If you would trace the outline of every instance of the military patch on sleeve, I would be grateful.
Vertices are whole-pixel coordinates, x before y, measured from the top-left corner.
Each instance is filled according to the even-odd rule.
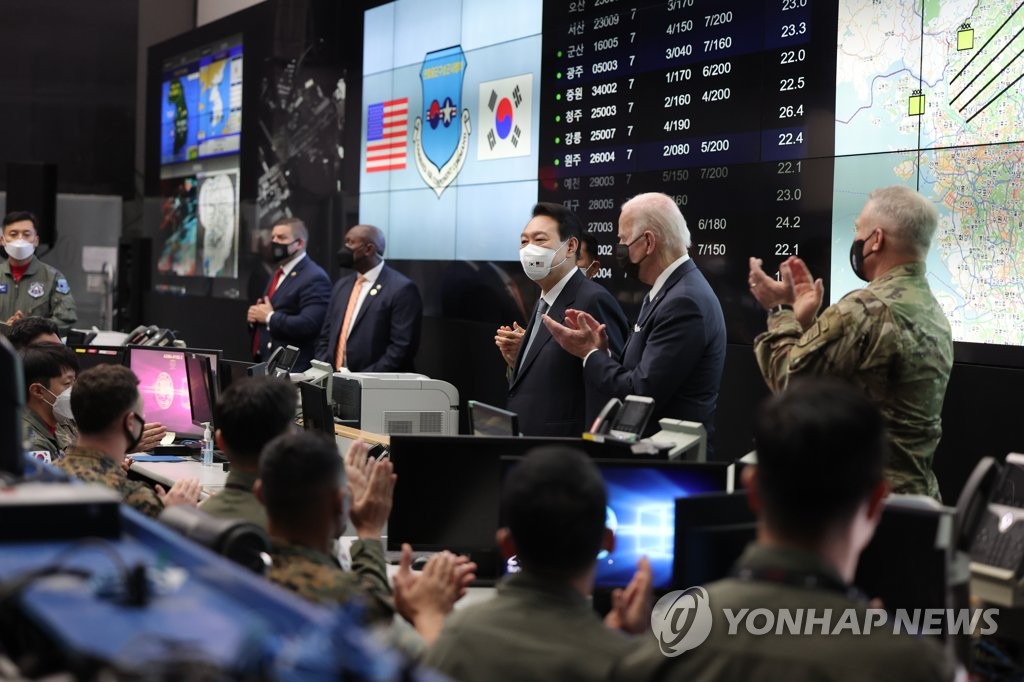
[[[1,284],[0,285],[0,294],[7,294],[8,292],[8,285],[5,283]]]
[[[44,288],[42,283],[38,282],[32,282],[27,291],[28,295],[33,298],[39,298],[43,296],[44,292]]]
[[[61,277],[56,279],[56,283],[55,288],[58,293],[63,294],[68,294],[70,290],[69,285],[65,277]]]

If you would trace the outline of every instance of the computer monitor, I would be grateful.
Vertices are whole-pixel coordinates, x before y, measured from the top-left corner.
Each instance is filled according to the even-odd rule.
[[[185,358],[192,423],[196,426],[201,426],[205,423],[213,423],[214,392],[213,379],[208,356],[194,353],[186,353]]]
[[[333,436],[335,436],[333,415],[328,400],[326,388],[310,382],[303,381],[298,383],[300,393],[304,428],[308,431],[318,431]]]
[[[520,434],[518,422],[518,417],[516,413],[473,400],[469,400],[469,422],[472,433],[477,436],[516,436]]]
[[[619,461],[597,460],[597,465],[604,480],[608,498],[607,525],[616,535],[615,549],[610,553],[601,552],[598,559],[595,587],[623,587],[631,580],[641,556],[646,556],[651,564],[654,589],[669,589],[672,585],[676,524],[676,499],[704,493],[725,492],[729,484],[729,472],[727,463],[699,463],[675,461]]]
[[[250,376],[250,369],[254,364],[251,362],[222,359],[220,363],[219,382],[219,388],[221,392],[227,389],[231,384],[240,379]]]
[[[69,348],[74,351],[79,362],[80,371],[104,364],[114,364],[121,365],[125,364],[126,348],[114,346],[95,346],[68,344]]]
[[[495,534],[499,526],[500,489],[502,460],[498,450],[480,447],[480,439],[471,447],[434,448],[428,441],[454,441],[451,437],[393,436],[390,443],[391,460],[397,477],[391,514],[388,523],[388,550],[399,550],[406,541],[417,551],[438,551],[448,549],[459,554],[467,554],[478,564],[477,577],[491,581],[500,576],[500,556],[496,545]]]
[[[0,336],[0,472],[5,472],[14,476],[20,476],[24,470],[24,449],[21,441],[22,427],[22,412],[25,400],[24,373],[19,356],[6,337]]]
[[[675,543],[672,585],[674,589],[684,589],[726,578],[748,544],[756,538],[756,516],[749,506],[746,492],[708,493],[679,498],[675,504]]]
[[[870,542],[860,556],[854,583],[869,599],[879,598],[887,611],[947,608],[950,595],[952,526],[954,510],[914,499],[895,495],[887,499],[880,521]]]
[[[493,580],[506,571],[494,541],[499,524],[501,483],[504,474],[532,448],[544,445],[574,446],[595,458],[609,491],[609,507],[622,525],[619,547],[611,557],[605,557],[598,576],[600,585],[625,586],[635,569],[638,550],[653,551],[655,540],[647,543],[643,534],[667,532],[668,558],[659,543],[659,557],[652,557],[658,586],[670,583],[673,528],[663,529],[664,522],[672,524],[675,498],[688,494],[726,490],[731,475],[728,464],[679,462],[647,458],[621,460],[623,449],[584,440],[521,437],[485,438],[470,436],[406,436],[391,434],[390,453],[398,477],[388,529],[388,550],[398,550],[405,541],[417,550],[432,551],[444,549],[470,554],[479,565],[478,577]],[[650,496],[650,503],[661,515],[667,506],[666,522],[658,515],[656,528],[646,528],[647,521],[654,523],[654,517],[634,519],[640,495]]]
[[[168,431],[173,431],[179,439],[202,438],[204,428],[193,423],[191,403],[189,395],[186,354],[206,355],[211,361],[211,368],[219,363],[220,351],[161,347],[129,346],[127,351],[128,365],[140,380],[139,390],[143,399],[145,420],[163,424]]]

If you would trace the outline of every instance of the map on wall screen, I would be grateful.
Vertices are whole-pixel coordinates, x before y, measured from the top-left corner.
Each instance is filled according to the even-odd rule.
[[[869,0],[844,0],[840,3],[836,95],[836,139],[831,300],[863,284],[853,276],[846,258],[855,220],[871,188],[902,183],[918,190],[938,207],[940,220],[927,266],[932,288],[950,322],[955,341],[1012,345],[1024,345],[1024,240],[1024,200],[1021,170],[1024,159],[1024,88],[1020,87],[1024,71],[1024,5],[1018,0],[887,1],[882,6]]]

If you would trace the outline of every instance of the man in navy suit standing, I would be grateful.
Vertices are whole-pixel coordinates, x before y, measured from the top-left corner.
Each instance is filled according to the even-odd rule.
[[[343,278],[335,284],[316,348],[316,358],[332,364],[336,369],[346,368],[354,372],[411,372],[419,343],[422,318],[422,303],[418,289],[410,279],[384,263],[385,239],[381,229],[371,225],[355,225],[345,235],[344,247],[338,253],[339,265],[356,270],[353,274]]]
[[[248,311],[248,321],[254,334],[253,347],[254,361],[266,361],[277,348],[288,345],[297,346],[301,350],[293,369],[300,373],[309,367],[319,332],[324,320],[331,289],[330,279],[324,270],[307,256],[308,231],[302,220],[293,217],[280,220],[272,228],[271,252],[277,267],[263,296]]]
[[[587,278],[576,266],[582,235],[581,220],[561,204],[538,203],[521,236],[520,259],[526,275],[540,286],[541,297],[525,330],[516,323],[498,329],[495,340],[510,368],[510,384],[507,407],[519,415],[519,424],[523,433],[530,436],[579,437],[588,427],[609,397],[606,393],[584,384],[580,361],[551,341],[551,335],[539,320],[546,313],[560,320],[570,308],[585,311],[604,324],[609,348],[616,356],[621,351],[627,328],[625,316],[617,302],[608,290]]]
[[[703,275],[689,256],[690,234],[679,208],[669,196],[655,192],[638,195],[621,207],[615,256],[627,275],[651,286],[619,362],[609,351],[609,336],[600,321],[584,311],[567,310],[564,325],[547,316],[543,322],[557,342],[568,352],[583,359],[583,372],[587,385],[621,399],[630,394],[652,397],[656,405],[644,436],[658,431],[657,420],[664,417],[701,422],[707,430],[709,455],[712,451],[715,412],[725,357],[726,334],[721,304]]]

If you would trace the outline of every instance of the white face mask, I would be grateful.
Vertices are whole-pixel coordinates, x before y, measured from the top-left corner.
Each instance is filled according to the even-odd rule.
[[[36,247],[29,242],[23,239],[6,242],[5,249],[10,257],[16,260],[25,260],[31,257],[34,253]]]
[[[52,405],[54,417],[61,423],[66,424],[75,420],[71,409],[70,400],[72,387],[69,387],[57,396],[47,389],[46,389],[55,399]]]
[[[559,264],[551,266],[558,249],[551,249],[533,244],[528,244],[520,249],[520,260],[525,273],[531,280],[538,281],[548,276],[553,268],[564,263],[568,256]],[[564,241],[558,248],[564,245]]]

